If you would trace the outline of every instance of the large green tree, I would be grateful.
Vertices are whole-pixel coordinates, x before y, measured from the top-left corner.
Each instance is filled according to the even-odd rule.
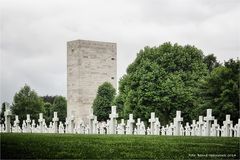
[[[51,116],[50,115],[51,119],[53,116],[53,112],[58,112],[58,115],[59,121],[65,122],[65,118],[67,117],[67,102],[65,97],[61,96],[55,96],[52,107],[51,114],[50,112]]]
[[[155,112],[163,124],[169,123],[175,116],[176,110],[181,110],[184,118],[187,122],[196,116],[192,113],[192,109],[196,108],[201,101],[201,98],[197,96],[199,90],[199,86],[208,74],[207,66],[204,62],[204,56],[202,51],[193,46],[188,45],[184,46],[181,46],[177,44],[172,45],[171,43],[165,43],[158,47],[146,47],[137,54],[137,57],[133,63],[128,66],[126,75],[121,78],[119,84],[119,94],[117,98],[117,104],[121,106],[125,117],[130,113],[133,113],[135,118],[139,117],[146,121],[150,118],[150,112]]]
[[[93,103],[93,109],[94,113],[97,117],[99,121],[106,121],[109,117],[110,112],[111,114],[111,107],[113,103],[116,92],[116,91],[112,85],[108,82],[104,82],[103,84],[99,86],[97,93],[97,95]]]
[[[225,121],[225,116],[226,114],[230,114],[232,119],[233,119],[234,123],[237,123],[239,116],[239,105],[240,107],[239,101],[240,89],[239,91],[240,79],[240,61],[231,59],[230,60],[224,63],[224,66],[220,66],[216,68],[214,68],[210,75],[203,84],[202,87],[201,94],[200,96],[204,98],[204,103],[195,111],[200,114],[204,114],[204,110],[207,108],[213,108],[213,112],[214,116],[218,119],[221,124],[224,119]]]
[[[43,104],[44,104],[42,100],[37,94],[34,90],[31,90],[30,86],[26,85],[24,87],[20,89],[20,91],[15,94],[13,101],[12,108],[13,114],[18,115],[19,117],[20,122],[21,124],[23,119],[24,121],[26,118],[26,114],[30,114],[31,118],[37,120],[39,117],[39,113],[43,112]]]

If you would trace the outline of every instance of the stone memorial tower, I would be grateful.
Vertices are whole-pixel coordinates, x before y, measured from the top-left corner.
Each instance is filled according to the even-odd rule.
[[[88,118],[92,104],[96,96],[98,87],[103,83],[107,81],[111,83],[116,90],[117,84],[117,76],[116,78],[117,70],[117,48],[116,43],[102,42],[96,41],[80,40],[76,40],[67,42],[67,117],[73,116],[78,123],[81,119],[86,123],[88,122]]]

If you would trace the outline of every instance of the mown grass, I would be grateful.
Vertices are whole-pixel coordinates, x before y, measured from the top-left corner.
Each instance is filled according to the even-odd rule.
[[[239,142],[240,138],[206,137],[187,137],[165,136],[146,136],[114,135],[87,135],[65,134],[12,134],[5,134],[1,134],[1,159],[56,159],[60,158],[69,159],[143,159],[239,159]]]

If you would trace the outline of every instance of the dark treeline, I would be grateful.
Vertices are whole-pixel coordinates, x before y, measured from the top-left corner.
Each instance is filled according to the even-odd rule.
[[[41,97],[33,90],[27,85],[26,85],[20,89],[15,95],[13,99],[13,103],[10,106],[13,114],[12,119],[12,123],[15,118],[15,114],[19,116],[20,124],[24,120],[26,120],[26,114],[30,114],[31,119],[35,119],[36,123],[39,117],[39,113],[43,113],[45,121],[48,125],[51,120],[52,120],[53,116],[53,112],[58,112],[58,116],[60,121],[65,122],[66,114],[67,110],[66,112],[67,103],[65,97],[61,96],[45,96]],[[6,104],[6,102],[2,104],[1,115],[1,123],[3,123],[5,118],[4,115],[5,108]]]

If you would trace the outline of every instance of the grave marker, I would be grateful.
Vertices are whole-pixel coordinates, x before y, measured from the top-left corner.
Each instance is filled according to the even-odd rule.
[[[57,112],[54,112],[54,117],[52,118],[54,129],[54,133],[58,133],[58,123],[59,119],[57,115]]]
[[[192,120],[192,124],[191,125],[192,129],[191,132],[191,136],[195,136],[196,134],[196,129],[197,127],[196,120]]]
[[[129,121],[128,119],[129,125],[129,133],[132,134],[133,134],[133,125],[135,121],[133,118],[133,114],[129,114]]]
[[[154,124],[156,120],[155,115],[155,113],[153,112],[151,112],[151,118],[149,119],[150,125],[150,134],[153,135],[154,133]]]
[[[93,113],[93,108],[91,108],[90,111],[90,113],[88,117],[89,121],[89,124],[90,134],[94,133],[93,132],[93,125],[94,117],[95,117]]]
[[[214,116],[212,116],[212,109],[207,109],[207,115],[208,116],[204,117],[204,119],[206,122],[206,127],[205,134],[206,136],[210,136],[211,122],[212,121],[214,120]]]
[[[40,133],[43,133],[43,124],[44,120],[43,117],[43,113],[39,113],[39,119],[38,120],[40,128]]]
[[[140,130],[141,120],[139,117],[137,120],[136,127],[137,125],[137,130],[136,134],[140,134]]]
[[[9,133],[11,132],[11,122],[10,124],[12,112],[11,111],[9,103],[5,103],[5,113],[4,111],[5,120],[6,132]]]
[[[154,135],[159,135],[160,133],[160,125],[159,118],[156,118],[154,125]]]
[[[110,134],[116,134],[116,126],[115,128],[116,122],[116,118],[118,118],[118,114],[116,112],[116,106],[112,106],[111,109],[111,114],[109,115],[110,121]]]
[[[174,135],[177,135],[175,136],[180,135],[180,133],[181,121],[183,121],[183,118],[181,116],[181,111],[176,111],[176,118],[174,118]]]
[[[30,114],[27,114],[27,120],[26,118],[27,128],[27,132],[30,133],[31,131],[31,127],[30,122],[31,124]]]
[[[203,116],[199,116],[199,121],[197,122],[198,126],[198,135],[201,136],[202,136],[203,124],[204,126]]]
[[[19,120],[18,115],[15,115],[15,118],[14,125],[16,129],[16,132],[19,133],[20,132],[19,125],[20,121]]]
[[[230,126],[232,123],[232,121],[230,119],[230,115],[226,115],[226,119],[224,122],[223,120],[224,130],[223,132],[225,137],[226,136],[229,137],[230,135]]]

